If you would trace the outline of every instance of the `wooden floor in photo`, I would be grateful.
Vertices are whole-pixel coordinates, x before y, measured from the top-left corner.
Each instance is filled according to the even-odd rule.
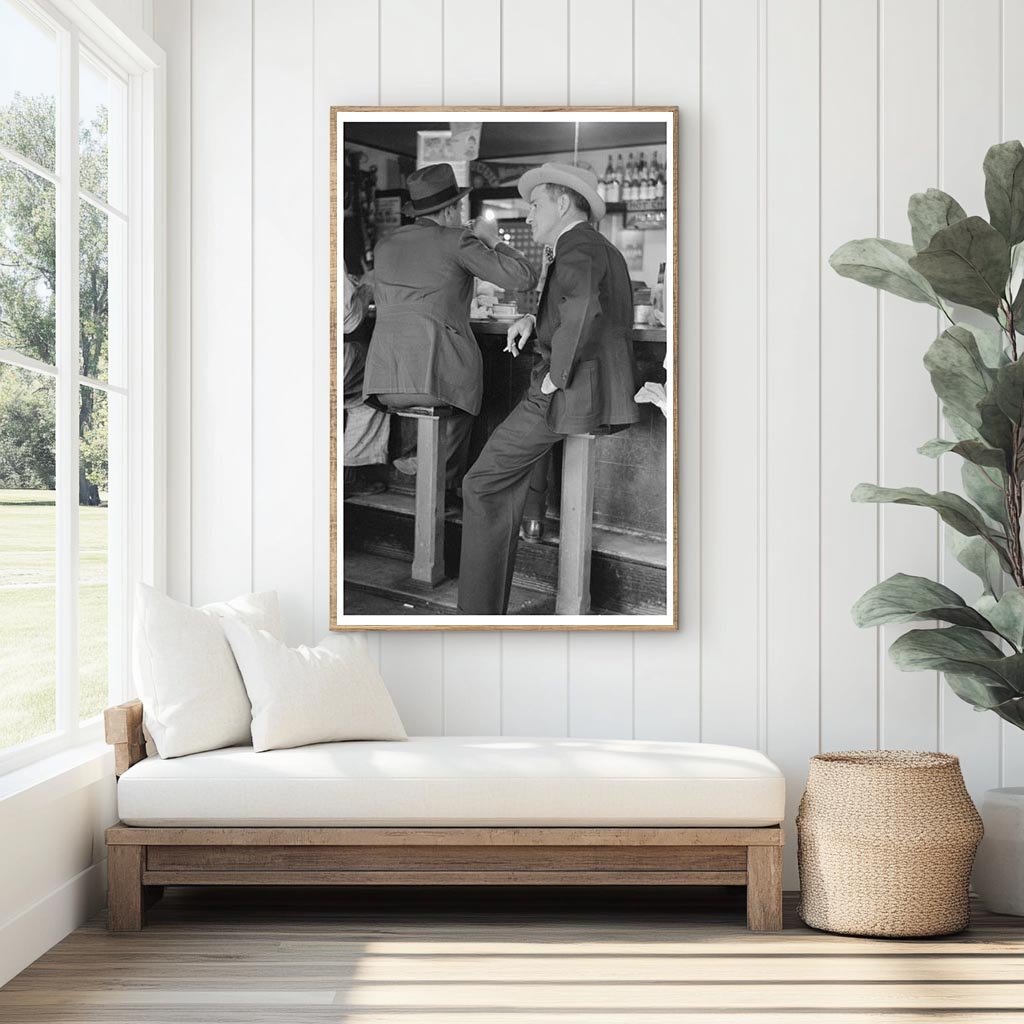
[[[213,889],[172,889],[153,907],[142,933],[110,934],[102,911],[0,990],[0,1021],[89,1024],[265,1024],[343,1021],[353,1024],[506,1024],[623,1024],[685,1020],[687,1024],[836,1024],[1021,1021],[1024,1017],[1024,919],[989,914],[976,908],[968,932],[935,940],[869,940],[823,934],[804,927],[795,915],[796,895],[786,894],[784,932],[764,935],[746,931],[743,890],[462,890]]]

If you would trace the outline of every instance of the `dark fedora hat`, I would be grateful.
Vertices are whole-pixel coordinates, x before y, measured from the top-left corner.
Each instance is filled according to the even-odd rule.
[[[403,205],[403,212],[406,216],[415,217],[436,212],[460,200],[470,191],[469,187],[461,188],[457,185],[453,169],[448,163],[428,165],[418,169],[408,176],[407,185],[411,200]]]

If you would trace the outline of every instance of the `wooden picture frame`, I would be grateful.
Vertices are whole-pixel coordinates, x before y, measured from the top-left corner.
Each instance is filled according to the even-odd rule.
[[[331,630],[473,630],[494,629],[673,630],[678,628],[679,537],[678,284],[679,236],[678,107],[341,107],[330,109],[330,598]],[[356,418],[373,418],[372,404],[359,396],[359,378],[351,369],[372,342],[372,309],[354,333],[341,334],[344,273],[358,259],[356,280],[370,269],[374,225],[368,221],[353,224],[372,203],[372,187],[393,195],[416,165],[417,132],[436,132],[455,122],[481,122],[479,164],[536,165],[549,161],[592,166],[600,180],[605,168],[594,164],[626,152],[657,151],[663,174],[664,227],[649,233],[642,271],[631,271],[635,312],[665,324],[646,322],[632,331],[640,422],[623,430],[567,439],[548,474],[546,535],[538,545],[519,542],[511,600],[506,614],[462,615],[456,607],[460,513],[444,502],[443,439],[451,409],[428,407],[391,414],[386,429],[392,433],[382,470],[359,465],[362,452],[346,454],[345,433]],[[525,358],[514,373],[504,348],[508,319],[471,322],[484,361],[485,398],[470,444],[470,465],[494,428],[516,403]],[[539,261],[515,188],[477,189],[507,222],[511,243]],[[651,208],[650,195],[644,201],[607,203],[608,214],[596,227],[612,242],[636,210]],[[419,473],[407,479],[392,467],[400,452],[405,465],[414,442]],[[377,472],[389,490],[380,496],[360,493],[373,488],[362,475]],[[663,385],[665,400],[651,404],[646,382]],[[515,293],[530,310],[540,296]],[[648,307],[645,286],[659,297]],[[516,301],[499,291],[497,301]],[[521,209],[504,213],[515,201]]]

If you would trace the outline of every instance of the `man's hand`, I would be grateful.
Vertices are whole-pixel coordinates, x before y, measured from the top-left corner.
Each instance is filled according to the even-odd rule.
[[[472,225],[472,233],[487,246],[492,249],[496,246],[500,239],[497,222],[481,216],[475,219]]]
[[[515,359],[533,334],[535,319],[532,314],[526,314],[516,321],[508,328],[506,345],[504,351],[510,353]]]
[[[668,414],[666,389],[663,384],[654,382],[645,382],[634,397],[634,401],[639,404],[648,403],[654,404],[662,411],[666,418]]]
[[[549,372],[547,373],[544,378],[541,384],[541,392],[546,395],[551,394],[558,389],[553,382]]]

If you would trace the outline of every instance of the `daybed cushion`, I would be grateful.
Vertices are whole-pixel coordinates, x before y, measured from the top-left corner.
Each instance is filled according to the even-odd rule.
[[[337,741],[368,740],[406,740],[406,732],[362,634],[355,634],[344,652],[317,647],[290,648],[266,630],[256,629],[243,622],[224,619],[223,628],[239,668],[252,709],[251,734],[252,747],[257,752]]]
[[[120,818],[127,825],[174,826],[769,826],[784,820],[784,775],[763,753],[738,747],[682,742],[492,737],[412,737],[405,743],[362,741],[325,744],[255,753],[250,746],[221,749],[170,760],[148,757],[121,776],[117,789]]]
[[[228,602],[193,608],[174,600],[144,584],[137,585],[134,628],[135,683],[144,707],[144,722],[161,758],[171,758],[251,742],[251,708],[243,681],[222,626],[223,619],[238,619],[279,638],[281,629],[277,595],[274,591],[245,595]]]

